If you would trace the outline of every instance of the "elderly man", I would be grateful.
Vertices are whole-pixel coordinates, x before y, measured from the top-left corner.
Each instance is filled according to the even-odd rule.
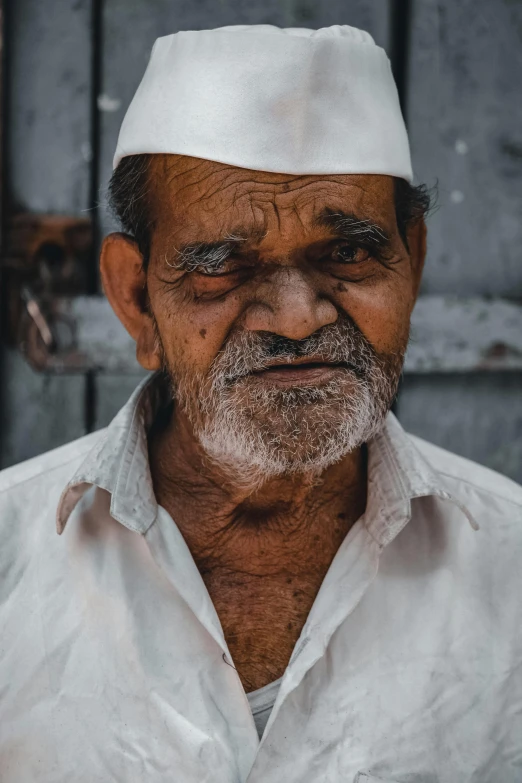
[[[126,232],[106,237],[100,259],[105,291],[117,315],[136,341],[139,363],[155,373],[142,384],[108,428],[7,471],[0,477],[2,523],[0,773],[2,783],[168,783],[297,783],[385,781],[401,783],[519,783],[522,779],[522,660],[520,586],[522,491],[508,479],[407,435],[389,411],[397,388],[425,254],[426,189],[413,186],[408,144],[387,57],[366,33],[343,25],[314,31],[261,25],[179,33],[157,40],[147,70],[121,129],[111,187],[112,202]]]

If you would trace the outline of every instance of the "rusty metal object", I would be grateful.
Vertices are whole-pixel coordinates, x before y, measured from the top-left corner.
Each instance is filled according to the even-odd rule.
[[[74,325],[68,319],[61,316],[56,305],[58,299],[77,296],[86,292],[89,266],[92,255],[93,240],[91,223],[88,219],[64,216],[29,214],[20,214],[11,219],[6,228],[6,253],[2,262],[8,295],[6,305],[6,333],[9,344],[18,346],[31,365],[38,370],[48,369],[52,356],[70,353],[74,345]]]

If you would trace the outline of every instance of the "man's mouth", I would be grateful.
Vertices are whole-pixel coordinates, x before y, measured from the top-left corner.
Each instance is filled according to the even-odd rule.
[[[323,383],[339,372],[349,370],[353,371],[353,367],[345,362],[330,362],[320,359],[307,358],[290,361],[276,361],[262,370],[252,372],[252,376],[260,380],[281,385],[294,385]]]

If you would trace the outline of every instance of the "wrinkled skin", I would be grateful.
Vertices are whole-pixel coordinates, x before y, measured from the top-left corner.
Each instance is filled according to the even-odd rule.
[[[149,267],[145,273],[137,246],[129,237],[114,233],[105,240],[100,260],[104,289],[118,317],[136,341],[138,361],[147,369],[180,368],[204,375],[234,329],[274,333],[298,341],[336,320],[341,312],[350,318],[380,356],[402,355],[407,341],[410,317],[418,291],[425,252],[425,227],[422,221],[409,230],[407,250],[396,225],[392,177],[377,175],[299,176],[253,171],[183,156],[154,155],[149,178],[154,224]],[[221,621],[234,662],[247,692],[281,677],[331,560],[351,527],[364,511],[366,502],[366,465],[364,445],[324,471],[320,481],[305,475],[273,477],[253,493],[235,485],[232,477],[207,460],[184,412],[175,408],[171,417],[150,439],[151,472],[158,501],[174,517],[202,574]],[[321,260],[333,239],[327,228],[312,226],[312,216],[325,207],[347,211],[381,226],[390,238],[385,263],[359,250],[353,264],[345,265]],[[188,242],[212,242],[239,226],[259,230],[258,240],[244,250],[247,269],[216,278],[174,270],[175,249]]]

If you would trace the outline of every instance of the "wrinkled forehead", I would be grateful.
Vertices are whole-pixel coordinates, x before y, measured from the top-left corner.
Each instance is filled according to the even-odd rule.
[[[208,224],[235,225],[238,221],[263,229],[272,214],[277,221],[286,218],[312,226],[315,217],[326,209],[345,211],[362,220],[372,219],[392,232],[395,224],[394,193],[394,178],[388,175],[362,174],[298,175],[257,171],[193,157],[178,155],[157,154],[151,156],[148,180],[154,214],[158,223],[174,221],[189,229],[191,224],[200,226]]]

